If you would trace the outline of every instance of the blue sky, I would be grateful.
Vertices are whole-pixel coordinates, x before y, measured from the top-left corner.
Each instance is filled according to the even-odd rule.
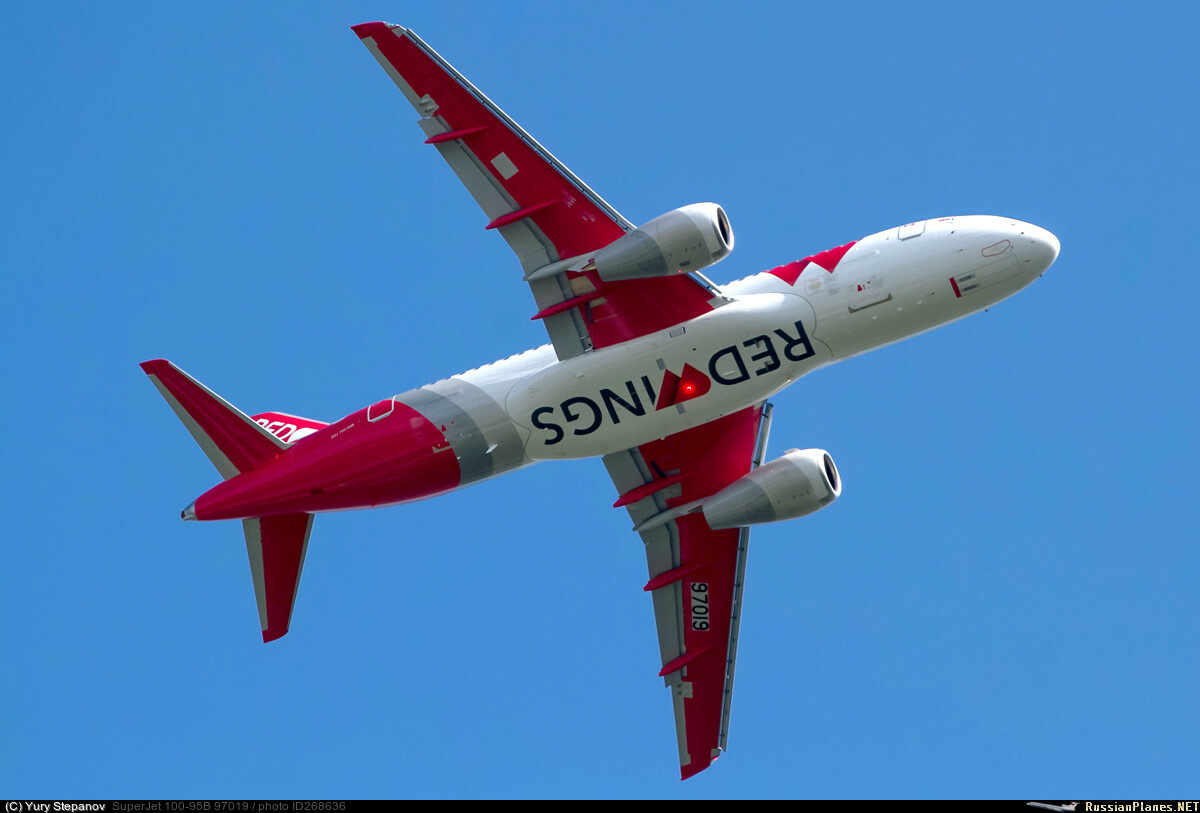
[[[1195,795],[1200,736],[1195,300],[1197,78],[1192,41],[1200,15],[1190,3],[1092,4],[1084,17],[1067,4],[770,4],[684,3],[599,5],[456,3],[127,4],[110,8],[71,2],[5,14],[0,142],[0,333],[4,534],[0,564],[0,795],[11,797],[329,797],[476,796],[1169,798]],[[661,684],[642,550],[598,460],[542,465],[422,504],[317,518],[290,635],[263,647],[238,524],[181,524],[177,512],[218,477],[136,365],[165,355],[246,411],[282,410],[330,421],[371,401],[545,342],[516,261],[420,134],[411,110],[348,27],[375,18],[408,24],[633,222],[697,200],[722,203],[737,233],[737,249],[710,276],[730,280],[917,218],[979,213],[1020,217],[1057,233],[1063,254],[1043,280],[989,312],[810,376],[777,397],[770,454],[795,446],[828,448],[846,481],[842,499],[814,517],[754,530],[728,753],[698,778],[679,783],[669,696]]]

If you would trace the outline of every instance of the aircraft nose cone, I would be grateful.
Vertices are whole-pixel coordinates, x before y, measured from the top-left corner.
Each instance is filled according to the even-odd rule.
[[[1019,253],[1023,255],[1022,259],[1028,262],[1030,273],[1043,274],[1055,261],[1060,251],[1060,242],[1054,234],[1040,227],[1027,224],[1021,229],[1024,246]]]

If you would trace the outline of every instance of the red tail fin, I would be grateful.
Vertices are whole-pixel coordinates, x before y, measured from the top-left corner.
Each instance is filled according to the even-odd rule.
[[[140,365],[225,480],[258,466],[274,457],[288,446],[243,413],[168,361],[160,359],[144,362]]]

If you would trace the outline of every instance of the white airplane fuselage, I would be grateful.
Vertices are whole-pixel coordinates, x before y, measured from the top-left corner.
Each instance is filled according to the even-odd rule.
[[[923,332],[988,307],[1016,293],[1042,274],[1057,255],[1058,242],[1049,232],[1026,223],[998,217],[967,216],[911,224],[911,236],[900,237],[906,227],[888,229],[855,242],[831,271],[811,263],[792,284],[768,271],[722,286],[730,302],[681,326],[559,362],[548,346],[454,377],[483,391],[500,404],[523,438],[525,461],[591,457],[619,451],[707,422],[765,400],[815,369]],[[655,409],[666,370],[679,375],[688,366],[712,384],[701,396]]]
[[[188,519],[226,519],[390,505],[424,499],[543,460],[602,456],[645,444],[757,405],[813,370],[958,319],[1010,297],[1042,274],[1058,255],[1058,241],[1049,231],[1016,220],[968,215],[908,224],[724,286],[711,311],[671,328],[560,361],[550,344],[380,401],[302,438],[269,464],[219,483],[183,512]]]

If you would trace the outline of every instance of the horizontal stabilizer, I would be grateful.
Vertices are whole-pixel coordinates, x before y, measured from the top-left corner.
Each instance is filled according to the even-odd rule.
[[[297,592],[313,518],[312,514],[297,513],[247,519],[243,520],[247,549],[255,591],[264,643],[278,639],[287,633]]]
[[[242,472],[255,468],[276,456],[288,445],[242,412],[168,361],[160,359],[144,362],[140,365],[222,476],[227,480]]]

